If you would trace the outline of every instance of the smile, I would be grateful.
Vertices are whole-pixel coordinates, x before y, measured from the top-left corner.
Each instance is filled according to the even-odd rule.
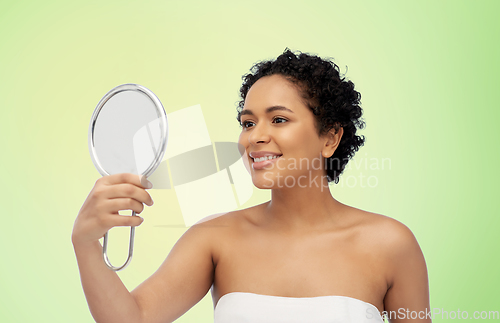
[[[281,155],[276,156],[276,155],[274,156],[269,156],[258,158],[253,158],[254,162],[261,162],[266,160],[275,159],[281,157]]]
[[[279,156],[274,155],[276,156],[269,156],[258,158],[253,158],[252,168],[255,170],[258,170],[263,169],[272,164],[283,155],[277,155]]]

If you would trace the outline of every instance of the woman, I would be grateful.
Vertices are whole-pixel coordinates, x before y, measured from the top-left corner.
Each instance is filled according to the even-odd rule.
[[[245,209],[206,219],[189,228],[174,246],[164,262],[154,274],[131,292],[127,290],[115,272],[108,269],[102,259],[102,249],[98,240],[113,226],[138,226],[143,218],[120,216],[118,210],[131,209],[140,214],[144,204],[150,206],[154,203],[146,190],[148,182],[130,174],[116,174],[99,179],[84,203],[75,222],[72,238],[84,289],[91,312],[97,322],[172,322],[198,302],[211,290],[215,312],[215,323],[242,322],[381,322],[381,313],[387,312],[391,322],[430,322],[428,282],[425,260],[413,234],[406,226],[391,218],[345,205],[333,198],[329,189],[329,182],[337,183],[348,161],[364,142],[364,138],[356,135],[356,129],[365,126],[361,120],[360,95],[354,88],[353,83],[340,77],[338,66],[329,60],[302,53],[296,54],[287,49],[276,60],[257,63],[244,78],[238,110],[238,120],[242,127],[239,142],[242,154],[255,186],[262,189],[272,189],[271,201]]]

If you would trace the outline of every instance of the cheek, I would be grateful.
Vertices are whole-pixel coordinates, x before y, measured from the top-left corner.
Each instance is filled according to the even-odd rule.
[[[315,153],[319,150],[318,145],[319,141],[317,136],[308,129],[303,127],[291,127],[284,132],[283,131],[281,138],[280,143],[296,152],[300,155],[305,157]]]
[[[248,145],[248,139],[246,134],[242,133],[241,133],[238,139],[238,148],[240,155],[240,156],[245,157],[246,153],[246,149]]]
[[[242,133],[240,133],[240,135],[238,139],[238,144],[245,146],[245,135],[242,131]]]

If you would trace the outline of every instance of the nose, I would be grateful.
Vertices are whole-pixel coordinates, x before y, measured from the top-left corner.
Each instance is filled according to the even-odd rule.
[[[269,130],[264,122],[260,122],[252,128],[251,132],[248,138],[250,144],[256,145],[260,143],[267,143],[269,142],[271,137],[269,133]]]

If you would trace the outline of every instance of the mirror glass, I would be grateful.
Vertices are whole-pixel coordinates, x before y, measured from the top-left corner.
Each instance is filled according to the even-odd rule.
[[[102,176],[120,173],[130,173],[148,176],[154,171],[163,158],[166,146],[167,136],[167,123],[166,114],[158,98],[149,90],[139,85],[133,84],[126,84],[117,87],[110,91],[99,103],[92,118],[89,134],[89,148],[95,165]]]

